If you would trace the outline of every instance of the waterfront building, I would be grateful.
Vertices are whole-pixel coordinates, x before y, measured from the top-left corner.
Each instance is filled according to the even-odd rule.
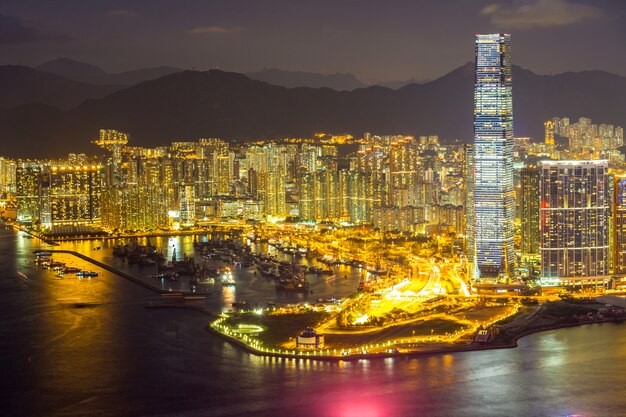
[[[529,165],[521,168],[520,181],[519,206],[521,230],[521,251],[522,255],[534,255],[539,253],[540,232],[539,221],[539,206],[540,200],[539,177],[539,172],[536,166]]]
[[[614,193],[612,212],[612,246],[613,268],[613,273],[622,276],[626,275],[626,176],[617,174],[614,178],[614,185],[613,189]]]
[[[16,190],[16,170],[17,166],[16,161],[0,157],[0,194],[8,193],[15,194]]]
[[[157,185],[137,185],[132,187],[120,188],[105,188],[102,193],[102,226],[110,230],[132,231],[139,230],[155,230],[159,228],[167,228],[169,224],[167,204],[167,191],[165,187]]]
[[[508,278],[512,275],[515,256],[514,251],[514,198],[513,175],[513,122],[510,35],[506,34],[476,35],[476,52],[474,98],[474,183],[473,192],[474,196],[472,217],[474,222],[471,234],[474,240],[473,253],[469,253],[473,268],[473,277],[480,279]]]
[[[41,221],[42,215],[42,185],[45,181],[49,187],[49,173],[46,166],[38,162],[28,161],[18,161],[16,168],[16,190],[17,218],[18,222],[35,224]],[[45,179],[44,172],[46,173]]]
[[[542,278],[543,283],[580,284],[603,281],[607,279],[609,274],[609,219],[611,207],[611,199],[607,160],[590,160],[588,161],[541,161],[539,165],[540,175],[540,193],[541,197],[540,210]]]
[[[324,347],[324,335],[317,333],[312,327],[307,327],[304,331],[299,334],[296,339],[296,347],[299,349],[319,349]]]
[[[103,176],[103,167],[98,164],[72,165],[62,163],[51,165],[49,187],[48,187],[44,176],[43,188],[49,188],[49,203],[50,217],[49,226],[53,229],[62,227],[65,231],[70,226],[78,227],[89,226],[100,226],[101,216],[101,196]],[[42,199],[46,199],[45,194]],[[49,222],[41,221],[45,224]]]

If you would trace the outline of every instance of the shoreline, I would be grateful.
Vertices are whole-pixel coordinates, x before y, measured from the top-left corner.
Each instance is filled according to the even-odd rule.
[[[612,318],[599,319],[577,323],[570,323],[547,326],[522,332],[514,336],[514,340],[508,343],[487,344],[483,345],[474,343],[444,346],[440,345],[425,349],[401,352],[364,353],[341,355],[315,354],[315,351],[293,351],[298,353],[286,353],[276,352],[271,349],[262,350],[248,344],[240,339],[226,334],[214,328],[213,323],[208,324],[204,328],[207,333],[211,333],[223,338],[227,342],[249,354],[266,357],[289,359],[304,359],[328,362],[348,361],[395,358],[412,357],[427,355],[438,355],[499,349],[512,349],[518,347],[518,341],[524,337],[549,331],[594,324],[611,323],[623,323],[625,318],[611,317]],[[200,306],[180,304],[157,304],[146,306],[146,308],[175,308],[192,310],[215,317],[214,313]]]
[[[422,349],[397,352],[365,353],[350,353],[338,355],[321,354],[317,351],[310,351],[304,350],[300,351],[292,350],[293,353],[277,352],[275,348],[257,348],[236,337],[227,334],[216,328],[219,324],[215,321],[205,326],[205,331],[212,333],[248,353],[260,356],[290,359],[307,359],[323,361],[350,361],[364,359],[378,359],[408,357],[424,355],[435,355],[497,349],[508,349],[517,347],[520,339],[529,335],[542,332],[586,325],[612,322],[620,323],[625,321],[624,317],[609,317],[601,319],[590,320],[582,322],[555,324],[526,330],[514,335],[512,341],[490,344],[479,344],[475,343],[450,345],[437,344],[430,348],[426,346]],[[171,294],[178,293],[183,296],[198,295],[202,294],[186,291],[178,291],[174,292],[156,287],[128,273],[78,252],[70,250],[58,250],[50,249],[49,252],[70,254],[117,275],[158,294]],[[172,308],[194,310],[215,319],[219,314],[212,311],[204,305],[151,303],[144,307],[157,309]],[[411,343],[393,345],[402,349],[411,347]]]
[[[477,351],[500,349],[509,349],[518,347],[518,341],[524,337],[534,334],[542,333],[548,331],[593,324],[610,323],[621,323],[625,321],[623,318],[608,318],[584,322],[545,326],[539,329],[528,330],[515,336],[513,341],[508,343],[488,344],[483,345],[474,343],[458,345],[451,345],[447,347],[438,346],[428,349],[400,352],[392,352],[338,355],[318,355],[313,351],[298,351],[302,353],[294,354],[265,351],[256,348],[239,339],[223,333],[213,328],[212,323],[205,327],[206,331],[222,337],[235,346],[242,349],[248,353],[258,356],[272,357],[290,359],[304,359],[320,361],[352,361],[364,359],[378,359],[412,357],[426,355],[436,355]],[[192,306],[174,306],[181,308],[188,308]]]

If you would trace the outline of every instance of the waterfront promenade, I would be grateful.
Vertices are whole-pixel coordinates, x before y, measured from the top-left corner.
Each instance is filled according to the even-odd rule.
[[[300,350],[265,346],[253,337],[238,333],[223,323],[227,316],[217,314],[204,305],[185,303],[148,303],[147,308],[164,308],[194,310],[214,319],[205,330],[220,336],[234,345],[250,353],[261,356],[298,359],[309,359],[325,361],[352,360],[440,354],[482,350],[515,348],[519,339],[530,334],[545,331],[588,324],[607,322],[622,322],[624,317],[611,317],[590,319],[574,323],[562,323],[522,329],[509,340],[487,344],[442,342],[424,343],[419,343],[419,338],[412,339],[408,338],[347,349],[336,349]],[[73,250],[55,249],[40,250],[34,252],[45,251],[53,253],[69,254],[121,277],[152,292],[159,294],[180,294],[184,296],[198,295],[197,293],[182,291],[174,292],[157,287],[126,272]]]

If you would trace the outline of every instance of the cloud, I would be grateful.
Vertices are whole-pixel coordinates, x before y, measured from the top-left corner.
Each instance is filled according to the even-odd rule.
[[[196,35],[209,34],[224,34],[237,33],[245,30],[241,27],[237,26],[224,26],[212,25],[214,26],[198,27],[194,28],[188,31],[188,33]]]
[[[524,29],[538,27],[564,26],[578,23],[587,20],[596,19],[601,17],[605,14],[598,8],[583,4],[573,3],[569,0],[532,0],[524,2],[516,1],[512,4],[508,5],[500,4],[492,4],[488,5],[481,10],[481,14],[489,17],[492,24],[496,27],[510,29]]]
[[[19,18],[0,14],[0,45],[5,44],[3,45],[30,43],[51,42],[63,42],[69,39],[66,34],[45,32],[24,25]]]
[[[139,13],[135,11],[126,9],[115,9],[117,10],[112,10],[108,12],[107,13],[108,16],[117,17],[134,17],[139,16]]]

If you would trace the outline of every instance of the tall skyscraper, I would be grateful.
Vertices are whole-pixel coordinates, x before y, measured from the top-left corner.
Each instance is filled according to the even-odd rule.
[[[531,165],[522,168],[520,175],[520,199],[519,203],[520,209],[521,231],[521,253],[524,255],[538,254],[540,237],[539,226],[539,204],[540,200],[539,187],[539,173],[536,166]]]
[[[542,280],[546,283],[582,284],[606,280],[609,273],[609,246],[610,184],[608,173],[608,161],[604,160],[579,161],[542,161],[540,165],[540,192],[541,198],[540,209]]]
[[[474,253],[469,254],[475,278],[484,279],[509,278],[513,272],[514,260],[514,195],[513,172],[513,126],[510,34],[486,34],[476,35],[475,46],[476,59],[475,66],[474,107],[474,213],[473,232],[469,233],[474,239]]]
[[[544,121],[545,137],[545,144],[548,145],[554,145],[555,128],[555,124],[553,120],[549,120],[545,122]]]
[[[613,247],[612,251],[613,261],[613,273],[622,276],[626,274],[626,176],[618,175],[614,179],[614,185],[613,190],[614,194],[612,215],[613,219],[612,223],[613,235]]]

